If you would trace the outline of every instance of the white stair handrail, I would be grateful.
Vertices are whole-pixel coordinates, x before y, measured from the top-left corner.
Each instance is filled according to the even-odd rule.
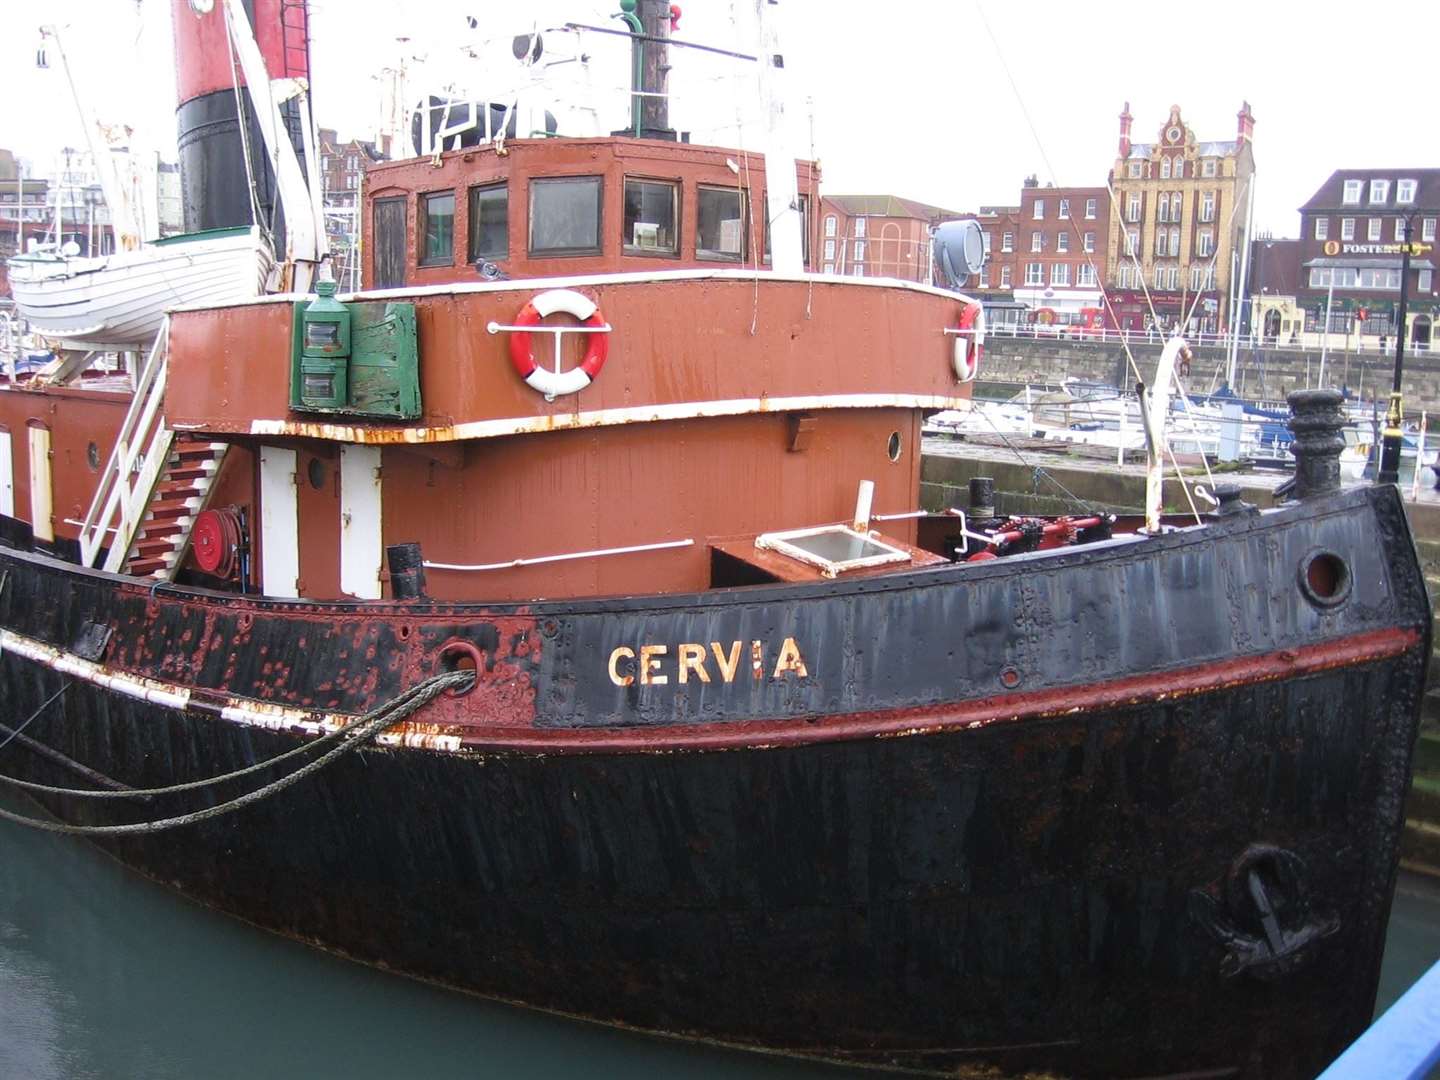
[[[79,534],[82,563],[93,567],[112,527],[115,533],[106,567],[116,560],[116,548],[121,562],[132,541],[138,518],[135,509],[139,487],[131,485],[130,478],[142,453],[146,456],[141,472],[150,466],[160,442],[166,454],[173,435],[159,416],[165,388],[168,365],[168,342],[169,320],[166,316],[139,377],[130,405],[104,469]],[[144,487],[140,512],[143,516],[143,501],[149,497],[149,489]],[[116,514],[121,514],[121,523],[116,527]]]

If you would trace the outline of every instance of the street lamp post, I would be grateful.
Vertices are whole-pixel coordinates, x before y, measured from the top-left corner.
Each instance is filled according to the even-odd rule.
[[[1415,215],[1414,211],[1404,217],[1404,240],[1402,246],[1402,261],[1398,321],[1393,381],[1386,421],[1378,477],[1380,483],[1398,484],[1398,477],[1402,435],[1401,426],[1403,419],[1401,390],[1403,371],[1404,344],[1407,331],[1406,320],[1408,293],[1408,277],[1410,265],[1412,223]]]

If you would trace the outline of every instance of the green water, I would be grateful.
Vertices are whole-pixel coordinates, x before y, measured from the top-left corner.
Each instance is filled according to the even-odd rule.
[[[332,958],[201,909],[130,873],[87,845],[0,822],[0,1080],[249,1080],[283,1078],[585,1078],[840,1078],[848,1071],[656,1040],[498,1005],[438,990]],[[1440,887],[1406,875],[1397,896],[1382,983],[1382,1006],[1397,995],[1440,956]]]
[[[341,1078],[346,1080],[551,1077],[797,1080],[837,1080],[849,1071],[653,1039],[485,1002],[342,961],[202,909],[134,875],[83,842],[37,833],[0,821],[0,1080],[261,1080]]]

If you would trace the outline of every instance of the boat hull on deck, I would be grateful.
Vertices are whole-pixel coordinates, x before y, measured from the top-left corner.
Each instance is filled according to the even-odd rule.
[[[12,725],[71,678],[73,687],[25,733],[134,787],[173,783],[242,767],[312,739],[317,713],[369,709],[439,668],[456,640],[475,645],[481,662],[477,689],[427,706],[397,744],[365,748],[272,798],[230,816],[152,836],[104,841],[122,860],[200,900],[267,928],[390,968],[491,996],[644,1030],[874,1065],[1104,1076],[1184,1074],[1310,1077],[1367,1024],[1373,1004],[1429,637],[1429,606],[1398,496],[1377,487],[1154,539],[824,586],[768,586],[687,596],[496,606],[275,602],[146,586],[0,547],[0,685]],[[0,770],[74,786],[74,774],[14,744]],[[91,802],[49,801],[69,821],[129,820]],[[1350,578],[1337,584],[1305,573],[1317,552],[1341,558]],[[725,644],[703,668],[676,664],[680,644]],[[155,802],[143,817],[182,812],[224,797],[208,791],[201,800]],[[805,673],[782,668],[783,639],[794,640]],[[1257,907],[1257,887],[1276,916],[1269,935]]]
[[[153,342],[166,312],[180,306],[223,303],[260,294],[273,260],[268,246],[255,228],[222,230],[147,245],[140,250],[93,258],[16,257],[10,260],[10,283],[19,311],[37,335],[60,340],[67,347],[134,349]]]

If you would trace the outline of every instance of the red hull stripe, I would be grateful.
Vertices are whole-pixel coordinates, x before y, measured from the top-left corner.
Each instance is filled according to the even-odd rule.
[[[557,729],[462,735],[464,749],[540,751],[547,753],[656,752],[752,749],[804,745],[836,741],[929,734],[1169,701],[1237,687],[1300,677],[1332,669],[1367,664],[1399,656],[1417,646],[1423,638],[1419,629],[1397,627],[1368,632],[1334,641],[1219,662],[1128,677],[1100,683],[1029,692],[1013,692],[951,704],[839,716],[673,726],[660,729]]]

